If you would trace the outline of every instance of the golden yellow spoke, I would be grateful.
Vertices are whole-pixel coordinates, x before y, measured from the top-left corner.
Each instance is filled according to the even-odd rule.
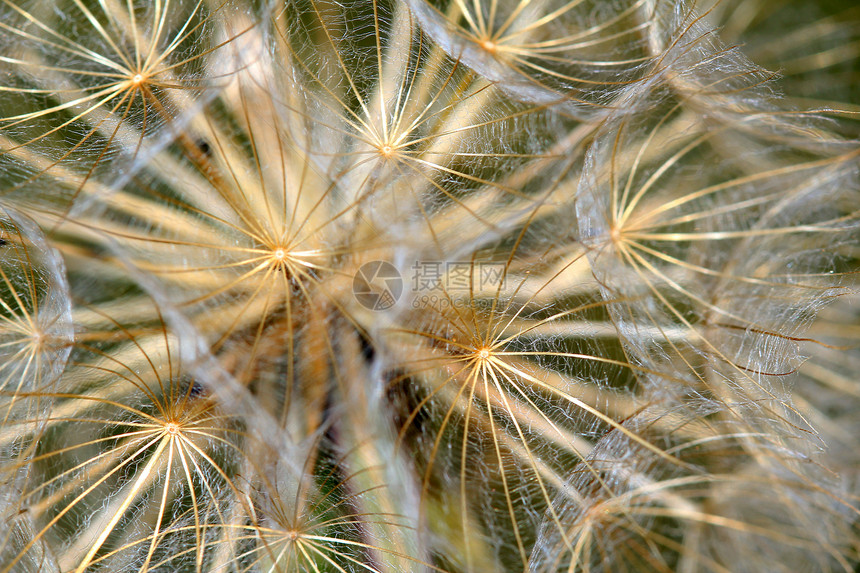
[[[104,398],[87,396],[78,394],[60,393],[49,393],[42,392],[38,393],[22,393],[20,397],[46,398],[63,398],[72,400],[89,401],[98,404],[116,407],[116,408],[152,421],[156,424],[160,423],[159,419],[138,409],[123,403]]]
[[[343,172],[331,183],[324,193],[321,193],[316,201],[307,211],[299,223],[294,229],[290,229],[287,238],[288,244],[303,244],[344,216],[353,213],[365,198],[373,194],[374,188],[365,191],[352,202],[341,208],[328,218],[318,223],[308,230],[305,229],[318,209],[324,207],[327,202],[331,200],[331,196],[339,181],[347,172]],[[364,189],[367,182],[372,178],[369,172],[360,184],[355,187],[359,189]],[[372,161],[377,158],[371,157],[360,162],[356,165],[350,166],[350,170]],[[300,234],[304,231],[304,235]]]
[[[180,265],[173,267],[169,267],[162,264],[154,263],[145,263],[136,265],[140,268],[149,270],[158,275],[173,275],[190,274],[211,271],[220,271],[233,269],[250,265],[255,265],[263,260],[271,263],[272,257],[269,253],[263,255],[235,262],[218,265],[194,267],[187,267]],[[217,249],[212,245],[213,250]]]
[[[98,475],[103,471],[107,470],[111,464],[115,463],[126,452],[126,448],[112,448],[100,456],[98,460],[91,459],[65,471],[50,480],[44,482],[25,494],[29,498],[35,498],[40,492],[47,491],[37,502],[29,506],[28,510],[35,516],[40,516],[71,492],[81,486],[77,479],[69,479],[52,491],[48,488],[70,475],[74,478],[74,474],[87,466],[86,471],[92,472],[92,475]],[[129,440],[128,445],[136,445],[146,437],[139,439]]]
[[[121,381],[128,382],[131,386],[145,395],[156,407],[162,417],[166,416],[164,406],[153,391],[141,376],[111,355],[100,350],[87,348],[106,360],[113,363],[124,371],[100,365],[86,365],[86,367],[97,372],[102,372],[115,376]],[[96,405],[109,405],[116,406],[131,413],[138,414],[158,424],[158,418],[144,413],[139,410],[126,408],[119,402],[110,401],[100,397],[79,396],[71,395],[57,397],[74,397],[84,401],[89,401]],[[163,383],[150,359],[146,355],[146,360],[155,374],[155,378],[162,392],[164,392]]]
[[[156,61],[150,64],[150,69],[157,69],[157,76],[165,76],[169,73],[190,63],[205,58],[229,45],[254,29],[253,25],[237,32],[232,36],[214,45],[191,56],[175,61],[169,65],[165,65],[165,60],[176,51],[179,46],[198,32],[212,19],[214,15],[210,15],[185,32],[181,37],[179,35],[166,49],[162,50],[161,54]],[[211,80],[231,76],[233,72],[227,71],[223,75],[213,74],[207,78],[196,80],[192,78],[184,78],[183,83],[170,86],[154,78],[149,81],[150,85],[159,85],[180,89],[187,88],[190,81],[199,81],[207,85]],[[227,5],[226,0],[217,9],[221,9]]]
[[[202,550],[203,544],[201,534],[200,511],[196,494],[193,485],[193,478],[186,457],[185,444],[191,443],[180,434],[175,440],[178,442],[177,451],[188,486],[188,490],[191,498],[192,512],[194,519],[195,547],[199,548],[196,565],[198,569],[202,566],[203,555]],[[199,475],[203,475],[195,461],[194,464],[195,469]]]
[[[29,312],[26,304],[22,300],[14,287],[1,267],[0,268],[0,275],[7,286],[11,295],[15,302],[16,309],[13,309],[4,299],[0,298],[0,305],[16,319],[6,319],[4,316],[4,322],[8,321],[10,325],[18,324],[22,334],[31,335],[40,331],[38,326],[35,322],[35,318]],[[35,297],[29,300],[36,301]],[[20,311],[19,314],[16,310]]]
[[[76,450],[119,440],[132,439],[128,440],[129,444],[138,443],[147,436],[153,436],[154,430],[141,430],[133,432],[127,432],[93,440],[59,449],[43,454],[37,455],[15,466],[9,466],[9,470],[22,468],[35,462],[41,462]],[[124,448],[116,447],[101,453],[57,474],[50,479],[43,482],[37,487],[25,493],[24,498],[31,498],[43,491],[48,489],[53,484],[60,481],[86,467],[95,464],[94,468],[99,469],[105,467],[122,454]],[[41,513],[45,506],[44,500],[30,509],[36,514]],[[76,487],[73,480],[60,491],[65,494],[65,490]],[[98,423],[105,425],[105,420],[99,420]]]
[[[499,328],[498,334],[494,334],[490,348],[494,353],[498,353],[498,349],[503,348],[508,344],[519,337],[527,334],[535,329],[571,315],[580,313],[597,308],[604,307],[609,304],[605,301],[598,301],[593,303],[583,305],[574,308],[561,311],[541,320],[521,331],[510,335],[505,338],[501,338],[514,322],[525,310],[526,306],[522,304],[506,324],[501,328]],[[621,302],[617,298],[614,302]]]
[[[633,258],[652,274],[666,283],[674,290],[707,309],[715,313],[748,325],[763,329],[764,332],[770,332],[765,327],[706,300],[702,297],[692,292],[671,278],[652,264],[642,256],[632,251],[628,251],[629,256]],[[661,295],[658,293],[656,288],[649,282],[649,287],[673,313],[680,319],[682,318],[676,309]],[[683,323],[692,330],[692,325],[684,318]]]
[[[513,37],[524,34],[527,34],[555,20],[576,7],[585,0],[572,0],[553,11],[548,13],[507,35],[503,35],[505,32],[515,20],[515,16],[521,9],[525,7],[526,3],[522,2],[503,25],[496,33],[494,39],[500,39],[506,41]],[[587,29],[583,34],[587,32],[592,33],[592,29]],[[639,0],[638,4],[645,0]]]
[[[419,168],[412,167],[412,170],[426,180],[430,185],[441,193],[448,199],[471,215],[475,219],[490,229],[494,228],[493,224],[480,215],[456,196],[447,188],[432,178]],[[410,162],[426,165],[444,172],[446,169],[434,164],[421,160],[407,156],[406,159]],[[464,176],[463,174],[449,169],[451,175]],[[520,193],[511,189],[510,193],[520,197]],[[432,220],[428,214],[427,219],[428,225],[432,224]],[[420,205],[422,201],[423,197],[415,197]],[[478,183],[486,184],[488,182],[481,180],[477,180]],[[498,189],[508,194],[509,189]],[[524,198],[529,198],[526,196],[522,196]],[[471,178],[474,180],[478,178]]]
[[[449,345],[468,353],[473,349],[468,343],[460,343],[444,335],[438,335],[428,332],[417,330],[398,328],[391,331],[395,332],[399,332],[407,334],[412,334],[434,341]],[[456,322],[451,325],[465,338],[469,338],[470,332],[465,328],[457,328]],[[472,359],[468,356],[463,356],[452,359],[456,361],[466,361]],[[439,359],[447,360],[452,357],[444,356]],[[436,359],[432,357],[430,360]]]
[[[67,513],[73,509],[78,503],[112,476],[128,465],[155,443],[160,441],[157,452],[164,448],[165,440],[160,436],[156,436],[106,474],[102,476],[77,496],[46,524],[44,528],[39,532],[22,548],[20,553],[3,569],[3,573],[10,573],[12,569],[37,542]],[[137,479],[134,487],[140,488],[157,460],[156,455],[147,464],[148,471]],[[105,539],[110,533],[110,529],[106,528],[102,535]],[[131,504],[132,498],[127,498],[125,503]],[[98,546],[90,552],[93,554],[98,551]],[[99,548],[104,540],[98,543]],[[118,513],[117,520],[122,516]]]
[[[255,267],[245,273],[216,289],[192,299],[183,302],[183,306],[193,306],[202,302],[216,297],[235,288],[240,284],[262,271],[271,267],[268,260],[259,264]]]
[[[101,533],[76,569],[75,573],[83,573],[91,561],[135,499],[138,493],[149,480],[149,476],[152,472],[156,465],[160,460],[161,454],[166,446],[172,443],[172,438],[166,437],[162,437],[156,449],[153,453],[149,462],[145,465],[143,469],[137,472],[135,481],[122,504],[114,511],[114,515],[103,529]]]
[[[19,365],[12,371],[9,374],[4,380],[0,381],[0,387],[4,394],[9,393],[12,395],[12,401],[9,406],[9,409],[17,398],[17,394],[26,383],[32,366],[34,361],[38,362],[38,353],[37,349],[23,348],[11,356],[7,357],[8,363],[13,363],[21,357],[26,355],[26,360],[23,366]],[[12,389],[6,390],[7,384],[13,380],[17,380],[17,385]],[[35,368],[38,369],[38,363]]]
[[[546,106],[539,107],[531,107],[499,117],[476,123],[472,123],[444,129],[424,137],[409,140],[410,145],[420,144],[430,139],[441,139],[472,130],[493,126],[497,124],[533,114],[548,109]],[[470,94],[469,97],[474,97],[491,87],[491,83],[481,88]],[[427,121],[449,110],[444,109],[425,118],[424,121]],[[456,104],[451,104],[450,109],[456,109],[461,103],[459,100]],[[543,157],[539,153],[536,157]],[[489,156],[495,156],[491,153],[488,153]]]
[[[131,61],[127,57],[123,50],[121,50],[92,13],[80,0],[73,0],[73,1],[84,15],[91,25],[111,48],[118,57],[120,58],[127,69],[133,69]]]
[[[746,199],[735,201],[720,207],[711,207],[666,219],[651,219],[651,213],[645,212],[635,215],[626,226],[623,233],[625,237],[635,235],[640,232],[663,227],[668,227],[714,218],[722,215],[745,211],[775,203],[789,195],[783,190],[771,192]]]
[[[18,28],[10,26],[0,21],[0,28],[4,29],[13,34],[40,44],[82,57],[96,63],[115,70],[126,77],[132,75],[129,68],[118,63],[103,55],[91,50],[49,27],[26,11],[7,0],[1,0],[7,5],[33,24],[51,36],[66,44],[58,44],[28,33]]]
[[[118,230],[127,228],[122,226],[111,228],[106,225],[99,227],[92,225],[76,222],[77,225],[93,229],[102,231],[115,237],[134,241],[147,242],[166,245],[171,245],[179,247],[192,247],[204,249],[210,249],[242,254],[257,253],[265,253],[266,251],[262,249],[254,247],[243,247],[220,243],[214,241],[216,237],[213,232],[213,242],[209,243],[172,238],[161,238],[148,235],[131,233]],[[256,235],[239,227],[235,227],[235,230],[243,234],[250,239],[257,239]],[[194,233],[199,233],[203,229],[197,228]],[[259,242],[264,244],[262,239]],[[220,223],[223,221],[215,220]]]
[[[723,272],[690,263],[656,250],[634,241],[627,242],[629,247],[640,250],[666,262],[673,265],[705,275],[751,284],[766,286],[797,289],[821,292],[826,289],[818,285],[789,282],[782,282]]]
[[[631,233],[631,238],[655,241],[669,241],[673,242],[686,241],[715,241],[720,240],[806,233],[822,234],[827,233],[844,233],[846,229],[832,226],[837,224],[856,220],[860,211],[837,218],[812,224],[783,227],[777,227],[766,229],[753,229],[730,231],[683,232],[675,233]]]
[[[503,403],[504,408],[516,431],[521,445],[524,449],[536,480],[541,491],[541,494],[554,523],[558,529],[566,546],[570,548],[570,544],[559,517],[553,505],[553,500],[549,493],[538,469],[537,461],[528,444],[527,440],[508,398],[501,385],[494,368],[485,361],[483,365],[484,375],[488,373]],[[512,383],[523,396],[522,390],[511,379],[506,377],[509,383]],[[501,473],[504,473],[504,469],[500,467]],[[531,400],[526,400],[534,406]],[[488,400],[488,411],[490,406]]]
[[[3,328],[3,334],[9,334],[14,333],[22,336],[16,340],[0,344],[0,348],[17,344],[21,344],[21,341],[33,335],[33,328],[27,322],[25,317],[17,316],[7,303],[0,298],[0,305],[8,311],[13,316],[9,317],[0,314],[0,322],[4,323]]]
[[[202,460],[206,462],[208,466],[218,474],[231,489],[238,493],[233,481],[214,459],[201,448],[191,440],[183,439],[184,446],[193,450]]]
[[[6,56],[0,56],[0,61],[14,65],[23,66],[33,66],[42,71],[58,72],[64,74],[83,76],[88,77],[112,79],[122,81],[127,81],[128,77],[126,74],[114,72],[102,72],[87,70],[62,67],[48,65],[41,62],[37,64],[30,62]],[[0,91],[15,93],[42,94],[62,94],[90,91],[106,87],[103,85],[88,87],[81,87],[61,89],[37,88],[19,88],[0,85]]]
[[[249,109],[244,90],[240,90],[240,106],[247,129],[246,131],[250,148],[255,173],[257,179],[256,183],[261,194],[266,216],[273,233],[277,229],[278,225],[273,213],[270,201],[265,174],[267,173],[262,167],[258,151],[255,130],[250,116]],[[243,202],[250,206],[254,206],[243,193],[243,191],[240,186],[238,190],[242,197]],[[260,221],[265,217],[255,217],[255,220]],[[280,165],[280,169],[284,169],[283,160]],[[279,136],[277,140],[281,146],[281,139]]]
[[[158,46],[161,41],[165,23],[169,10],[170,0],[154,0],[154,8],[152,11],[152,26],[150,32],[152,36],[151,40],[149,41],[150,47],[149,51],[143,61],[142,69],[149,69],[156,52]]]
[[[243,186],[239,175],[233,162],[229,160],[221,141],[216,139],[216,145],[221,155],[225,160],[224,165],[233,184],[231,192],[227,192],[218,185],[220,177],[214,182],[219,196],[231,207],[233,213],[238,216],[245,226],[243,233],[249,236],[260,237],[259,242],[265,244],[266,231],[263,226],[246,208],[254,204],[249,199]]]
[[[148,571],[150,562],[155,551],[161,530],[161,526],[167,505],[170,486],[171,470],[173,467],[174,450],[176,446],[175,438],[171,437],[167,439],[169,443],[168,456],[166,466],[167,470],[164,473],[164,482],[162,486],[162,495],[160,503],[158,505],[158,513],[155,522],[155,526],[151,536],[152,538],[149,550],[141,568],[142,573]],[[190,478],[188,484],[192,484]],[[193,487],[190,488],[193,493]]]
[[[263,290],[266,289],[266,293],[264,305],[259,315],[264,319],[259,321],[254,339],[253,345],[249,352],[251,359],[256,356],[257,348],[262,336],[262,332],[266,324],[265,317],[269,316],[268,310],[269,306],[272,302],[272,294],[276,287],[276,281],[271,280],[273,274],[286,272],[270,264],[259,281],[259,285],[247,296],[247,300],[240,309],[236,313],[235,319],[229,325],[219,339],[216,340],[212,345],[213,350],[217,351],[233,333],[236,326],[251,305]],[[289,291],[283,293],[283,298],[289,298]]]
[[[595,408],[559,389],[544,382],[514,366],[491,356],[488,362],[502,369],[507,370],[519,378],[527,380],[536,386],[571,403],[571,404],[588,413],[652,452],[676,466],[685,466],[686,464],[657,447]]]
[[[566,450],[571,452],[582,462],[587,463],[586,455],[591,451],[592,445],[583,438],[564,430],[554,421],[528,395],[518,380],[508,372],[490,367],[494,377],[501,376],[531,408],[546,425],[543,429],[539,427],[532,417],[524,420],[530,428],[536,427],[546,432],[555,434],[555,438],[547,437]],[[601,480],[598,474],[589,467],[594,478],[600,481],[603,488],[611,495],[611,489]],[[502,388],[497,386],[499,393],[486,399],[492,398],[495,403],[501,405],[501,396]],[[542,461],[535,459],[529,454],[529,460],[535,468],[542,466]],[[576,492],[566,493],[578,502],[583,502],[582,497]],[[553,481],[553,485],[560,489],[563,487],[563,482],[556,477],[555,481],[545,477],[549,481]],[[551,475],[550,471],[545,470],[537,473]],[[513,417],[514,410],[506,407]]]
[[[848,159],[857,152],[836,158],[829,158],[805,163],[795,164],[785,167],[757,173],[722,183],[713,185],[666,202],[652,209],[648,214],[652,217],[677,208],[691,202],[696,201],[718,192],[767,179],[774,178],[831,165]],[[675,155],[671,160],[664,163],[649,179],[637,193],[626,208],[621,218],[622,223],[628,219],[636,205],[642,197],[670,167],[700,143],[713,136],[713,134],[706,134],[693,141]]]
[[[479,35],[483,34],[483,21],[477,21],[470,10],[465,4],[465,0],[454,0],[454,3],[458,6],[460,14],[464,17],[471,28]],[[480,6],[475,3],[475,13],[478,18],[480,18]]]
[[[488,401],[486,405],[488,413],[487,417],[491,432],[492,440],[498,464],[499,476],[502,481],[502,487],[510,520],[520,556],[524,567],[528,567],[528,557],[520,530],[519,520],[517,519],[504,462],[499,441],[494,412],[492,404]],[[490,364],[490,360],[483,360],[479,367],[482,373],[481,377],[483,384],[483,388],[485,395],[489,395],[489,383],[487,373]]]
[[[157,69],[161,73],[178,65],[183,65],[189,61],[204,56],[199,54],[168,68],[163,67],[163,62],[175,52],[177,48],[202,27],[209,23],[211,15],[203,19],[190,29],[187,28],[200,11],[204,0],[198,0],[191,11],[185,17],[185,21],[169,43],[160,52],[156,58],[156,51],[164,31],[164,25],[168,17],[170,0],[166,0],[162,9],[162,13],[157,25],[156,32],[150,41],[150,51],[142,65],[137,69]],[[213,14],[225,6],[227,2],[222,2],[220,6],[216,6],[212,13]],[[158,12],[158,8],[154,12],[155,17]],[[156,0],[157,6],[161,0]]]
[[[71,110],[93,101],[98,100],[84,111],[61,124],[38,136],[2,151],[6,153],[31,144],[52,134],[86,117],[123,92],[131,92],[134,88],[130,89],[126,86],[126,82],[115,82],[99,88],[97,92],[82,96],[74,100],[69,101],[34,112],[30,112],[6,118],[2,121],[12,121],[3,127],[8,129],[19,125],[25,122],[62,111]],[[127,93],[111,111],[114,112],[124,103],[129,94]]]
[[[661,321],[656,318],[650,309],[646,308],[642,308],[650,323],[656,326],[657,330],[662,338],[668,343],[675,355],[679,357],[688,370],[700,382],[706,385],[707,383],[704,376],[691,362],[687,355],[678,346],[676,338],[668,335]],[[638,275],[645,281],[651,291],[654,292],[664,305],[668,303],[649,281],[636,263],[634,258],[629,253],[627,248],[622,244],[619,251],[623,259],[627,261]],[[691,332],[696,332],[692,325],[682,319],[682,326],[686,328]],[[630,311],[629,304],[628,305],[628,311]],[[674,311],[673,307],[670,311]]]
[[[456,92],[450,101],[434,112],[429,113],[445,93],[449,85],[460,66],[459,62],[455,62],[434,95],[422,108],[406,129],[399,129],[399,122],[397,131],[400,135],[392,141],[399,146],[409,145],[413,146],[445,137],[450,133],[435,132],[429,136],[418,138],[408,138],[409,134],[415,133],[422,127],[433,120],[438,119],[440,124],[453,112],[465,104],[492,89],[492,84],[488,83],[481,85],[473,91],[468,93],[464,92],[474,80],[474,76],[468,74],[463,78],[461,87],[457,88]]]
[[[626,36],[639,34],[650,27],[650,23],[646,22],[620,32],[585,41],[574,42],[583,35],[568,36],[534,43],[508,44],[500,47],[500,52],[522,56],[532,56],[537,59],[542,59],[553,62],[600,67],[634,63],[642,63],[650,61],[654,58],[648,55],[626,58],[622,60],[591,60],[562,56],[570,51],[590,47],[617,40]],[[551,56],[547,54],[560,54],[557,56]]]
[[[477,372],[474,366],[468,374],[467,378],[457,391],[453,400],[451,401],[452,405],[447,411],[442,419],[427,460],[427,466],[422,485],[422,491],[426,494],[429,484],[432,469],[446,429],[454,412],[456,403],[466,391],[467,387],[470,388],[469,393],[469,398],[467,404],[471,405],[474,392],[474,387],[477,376]],[[417,407],[410,417],[413,421],[420,411]],[[441,384],[433,393],[439,392],[447,384]],[[422,406],[430,401],[432,396],[422,400]],[[465,416],[468,423],[469,411],[469,406],[468,405]],[[408,427],[404,425],[401,431],[402,436]],[[448,379],[454,379],[453,375]],[[464,477],[461,474],[461,482]],[[465,471],[464,466],[461,471]]]
[[[320,27],[333,51],[336,60],[359,105],[367,118],[373,117],[365,102],[350,73],[346,64],[343,60],[341,53],[328,28],[325,23],[327,21],[319,11],[317,4],[317,0],[311,0],[312,9],[320,23]],[[369,124],[365,124],[369,131],[375,134],[375,132]],[[364,123],[358,116],[351,112],[360,123]],[[345,105],[343,109],[349,109]],[[327,93],[330,90],[326,89]]]
[[[297,548],[307,562],[313,569],[314,573],[322,573],[316,564],[316,560],[307,552],[306,545],[314,553],[320,556],[323,560],[327,562],[340,573],[349,573],[337,564],[326,552],[319,548],[314,544],[306,543],[300,538],[293,543]],[[296,555],[296,562],[298,565],[298,555]],[[369,569],[374,573],[380,573],[371,569]]]
[[[712,353],[734,369],[747,381],[769,398],[779,405],[785,403],[771,391],[748,374],[746,369],[737,364],[728,357],[707,338],[700,339]],[[649,288],[662,304],[684,325],[692,330],[693,326],[678,309],[673,306],[652,284],[648,283]],[[714,307],[713,310],[721,314],[726,314],[742,323],[749,323],[744,319],[738,317]],[[804,423],[809,424],[802,414],[792,407],[787,406],[789,410],[799,417]],[[630,256],[634,257],[645,266],[649,266],[647,262],[633,252]],[[770,412],[779,419],[784,420],[784,417],[777,413]],[[685,362],[694,373],[695,369],[684,358]],[[698,373],[696,375],[703,383],[708,384]],[[681,357],[683,355],[673,344],[673,348]],[[701,300],[706,306],[715,306]],[[728,408],[732,406],[726,404]]]

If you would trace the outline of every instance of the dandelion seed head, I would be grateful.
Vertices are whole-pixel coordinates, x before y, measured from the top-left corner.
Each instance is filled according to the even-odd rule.
[[[490,39],[484,39],[479,42],[480,47],[487,52],[493,54],[497,53],[498,45]]]
[[[34,351],[38,352],[44,350],[49,346],[50,336],[39,328],[33,330],[30,336],[29,345]]]
[[[616,245],[623,241],[623,233],[621,227],[616,225],[612,225],[609,232],[609,237],[612,244]]]
[[[825,133],[781,113],[757,113],[780,105],[728,90],[722,76],[749,76],[697,11],[681,2],[529,0],[346,2],[284,0],[276,12],[239,0],[211,10],[199,2],[70,2],[68,17],[2,0],[0,21],[20,21],[26,30],[0,24],[3,104],[0,115],[1,180],[27,191],[67,187],[67,201],[95,205],[4,223],[5,191],[0,192],[0,333],[0,470],[17,483],[0,485],[0,510],[10,498],[17,545],[0,543],[0,573],[36,568],[50,554],[57,570],[293,570],[637,570],[655,568],[736,570],[746,555],[799,568],[829,566],[830,554],[813,563],[818,546],[840,560],[855,522],[840,525],[830,496],[814,514],[821,485],[794,460],[808,460],[803,415],[779,386],[804,326],[835,289],[827,259],[857,245],[837,233],[856,221],[856,153],[819,151]],[[395,262],[397,274],[377,273],[398,312],[377,313],[359,300],[355,269],[370,260]],[[761,503],[748,500],[757,483]]]
[[[278,245],[270,247],[270,258],[269,262],[270,266],[276,268],[287,269],[291,267],[291,263],[295,262],[294,258],[288,248],[283,246],[276,246]]]

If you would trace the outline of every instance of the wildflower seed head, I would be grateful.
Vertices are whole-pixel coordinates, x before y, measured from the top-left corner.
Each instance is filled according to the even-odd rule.
[[[0,43],[2,51],[0,122],[4,129],[4,153],[11,146],[18,158],[12,169],[4,165],[3,194],[30,206],[33,201],[65,209],[70,201],[81,199],[85,182],[95,174],[109,178],[123,171],[124,165],[115,160],[133,153],[178,117],[181,109],[199,96],[208,79],[205,75],[214,39],[200,32],[218,29],[230,0],[210,10],[201,3],[181,2],[143,2],[130,0],[89,5],[78,2],[0,2]],[[68,134],[55,138],[57,124],[68,128]],[[121,126],[106,127],[115,119]]]
[[[70,295],[63,263],[56,251],[49,247],[46,238],[33,221],[16,211],[0,204],[0,392],[22,392],[45,389],[51,386],[65,367],[73,336]],[[0,405],[0,420],[5,417],[4,407]]]
[[[479,46],[487,52],[494,55],[497,51],[498,45],[490,39],[487,39],[480,41]]]
[[[663,7],[648,13],[644,3],[634,0],[626,0],[610,4],[572,0],[555,0],[539,3],[518,1],[478,0],[456,3],[458,10],[442,10],[435,3],[424,0],[406,0],[422,28],[453,57],[485,77],[493,79],[498,87],[522,101],[545,103],[558,100],[558,94],[577,94],[565,105],[579,114],[601,113],[602,103],[624,88],[646,79],[651,72],[651,62],[666,43],[660,38],[650,38],[645,32],[651,22],[663,17]]]
[[[622,229],[618,226],[613,225],[610,229],[609,236],[611,243],[616,245],[623,240],[623,234]]]
[[[806,329],[819,309],[857,283],[860,185],[856,136],[830,134],[839,123],[763,97],[771,76],[745,60],[730,33],[767,1],[547,0],[0,0],[0,530],[0,573],[23,571],[448,571],[856,571],[856,419],[856,353],[837,354],[836,346],[857,347],[857,312],[826,322],[813,360],[798,366]],[[790,67],[860,52],[817,40],[837,27],[829,23],[794,37],[822,47],[811,59],[773,50]],[[815,454],[834,434],[844,455]],[[789,378],[797,369],[805,387],[796,391]]]

